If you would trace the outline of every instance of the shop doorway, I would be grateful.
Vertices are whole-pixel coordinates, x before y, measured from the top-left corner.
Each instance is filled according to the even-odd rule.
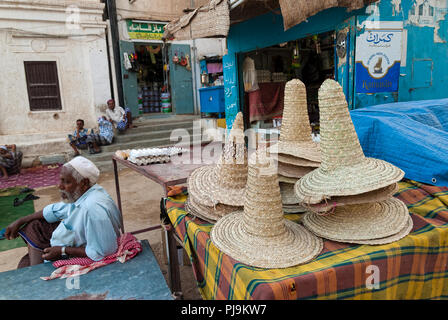
[[[136,71],[138,96],[138,105],[140,114],[153,114],[162,113],[161,98],[161,93],[165,90],[164,85],[163,54],[162,45],[158,44],[135,44],[135,51],[137,64]]]
[[[335,79],[335,32],[331,31],[257,50],[243,54],[240,66],[243,87],[241,100],[244,106],[245,119],[249,119],[251,127],[265,129],[274,128],[280,124],[283,111],[284,97],[284,90],[286,82],[292,79],[299,79],[306,85],[307,93],[308,112],[313,132],[318,133],[319,127],[318,90],[324,80],[330,78]]]

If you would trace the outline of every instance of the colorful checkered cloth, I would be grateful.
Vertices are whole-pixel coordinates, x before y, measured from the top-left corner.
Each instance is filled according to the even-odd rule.
[[[437,299],[448,298],[448,188],[430,186],[407,180],[399,182],[399,191],[395,196],[407,204],[414,223],[413,232],[399,241],[381,246],[355,245],[325,240],[323,252],[314,260],[303,265],[282,269],[264,269],[253,267],[240,263],[217,249],[210,240],[210,231],[213,225],[200,219],[186,214],[183,207],[186,200],[186,191],[167,199],[166,208],[171,222],[180,238],[191,261],[199,290],[204,299],[389,299]],[[287,215],[288,219],[300,221],[300,215]],[[379,287],[375,287],[375,279],[379,280]]]

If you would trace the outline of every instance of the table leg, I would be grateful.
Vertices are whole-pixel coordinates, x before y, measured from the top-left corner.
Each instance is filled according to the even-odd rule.
[[[112,159],[114,170],[114,174],[116,190],[118,206],[120,213],[121,230],[123,234],[125,233],[124,226],[123,216],[122,209],[121,197],[120,192],[119,181],[118,172],[117,163],[115,159]]]
[[[174,238],[174,230],[172,227],[168,229],[170,230],[165,229],[166,244],[167,248],[169,278],[171,291],[176,298],[183,299],[183,297],[181,289],[181,285],[180,274],[178,257],[176,240]]]

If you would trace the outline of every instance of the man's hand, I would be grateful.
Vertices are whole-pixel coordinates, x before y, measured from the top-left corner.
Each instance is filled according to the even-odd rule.
[[[46,248],[43,250],[44,254],[42,256],[43,259],[52,261],[61,259],[62,256],[61,255],[62,247],[60,246],[53,246],[55,247],[50,247]]]
[[[6,228],[5,233],[5,238],[8,240],[12,240],[18,237],[18,231],[19,231],[22,224],[23,224],[19,219],[12,223]]]

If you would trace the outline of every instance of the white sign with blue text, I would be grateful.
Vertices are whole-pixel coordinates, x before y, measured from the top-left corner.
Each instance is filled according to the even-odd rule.
[[[395,24],[381,21],[377,28],[370,29],[366,26],[363,33],[357,36],[356,43],[356,52],[355,56],[356,64],[356,74],[355,78],[356,86],[356,92],[361,93],[394,92],[398,92],[402,44],[402,28],[394,28]]]

